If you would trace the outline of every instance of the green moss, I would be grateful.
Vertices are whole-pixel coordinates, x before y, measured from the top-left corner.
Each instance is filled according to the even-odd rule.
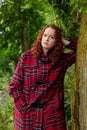
[[[83,127],[82,128],[81,124],[84,125],[85,129],[84,127],[84,130],[86,130],[87,125],[86,121],[84,124],[84,120],[86,120],[87,122],[87,119],[83,119],[86,118],[87,118],[85,115],[84,117],[84,111],[87,116],[87,114],[84,110],[83,112],[82,110],[85,105],[84,105],[87,101],[84,100],[87,94],[85,91],[87,89],[79,89],[83,87],[84,88],[86,88],[87,87],[86,84],[86,79],[84,82],[84,70],[83,68],[87,69],[86,67],[87,65],[85,67],[84,60],[87,63],[86,59],[87,60],[86,56],[87,58],[87,13],[84,13],[83,11],[81,25],[80,29],[80,33],[78,42],[77,51],[76,69],[74,77],[74,86],[72,90],[72,102],[71,100],[72,104],[72,130],[79,130],[79,125],[79,123],[81,128],[80,129],[83,130]],[[81,117],[80,115],[80,110],[82,113]],[[87,110],[87,107],[86,108]]]

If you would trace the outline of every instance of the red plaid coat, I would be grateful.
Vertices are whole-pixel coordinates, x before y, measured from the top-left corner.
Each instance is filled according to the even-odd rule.
[[[63,53],[60,64],[54,65],[53,65],[51,61],[49,59],[49,55],[46,56],[42,54],[41,58],[38,59],[33,57],[31,51],[32,50],[29,50],[23,53],[20,58],[11,82],[9,84],[9,95],[13,97],[14,98],[15,112],[15,130],[66,130],[65,116],[64,109],[64,78],[67,68],[72,65],[75,61],[76,54],[75,49],[76,51],[76,41],[73,41],[66,47],[71,49],[74,51],[67,53]]]

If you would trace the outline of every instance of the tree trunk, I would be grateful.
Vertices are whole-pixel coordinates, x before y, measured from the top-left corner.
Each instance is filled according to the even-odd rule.
[[[22,50],[23,52],[27,50],[28,48],[29,50],[29,47],[26,36],[27,34],[26,35],[26,30],[27,30],[24,24],[24,20],[23,13],[21,11],[21,7],[23,3],[23,1],[21,0],[17,0],[19,1],[15,1],[15,5],[16,4],[19,16],[19,21],[21,21],[20,25],[19,26],[20,31],[19,29],[20,33],[20,38],[22,46]]]
[[[21,32],[20,30],[21,33],[20,37],[22,45],[22,50],[23,52],[29,49],[29,47],[26,36],[27,35],[26,32],[24,25],[23,26],[21,23],[20,28]]]
[[[78,42],[77,51],[77,55],[76,68],[74,78],[74,86],[72,90],[72,94],[71,105],[72,123],[72,130],[87,130],[87,11],[84,11],[82,15],[82,19],[80,29],[80,34]]]

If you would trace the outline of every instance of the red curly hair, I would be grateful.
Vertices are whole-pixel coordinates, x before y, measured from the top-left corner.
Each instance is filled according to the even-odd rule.
[[[57,64],[59,61],[61,57],[63,50],[62,36],[62,32],[60,28],[55,25],[46,25],[42,30],[37,37],[37,38],[33,44],[32,45],[32,54],[37,58],[41,57],[41,56],[43,52],[41,44],[42,37],[44,33],[45,29],[47,29],[49,27],[55,30],[56,33],[55,34],[56,42],[54,48],[53,46],[53,50],[52,48],[49,55],[49,59],[55,64]]]

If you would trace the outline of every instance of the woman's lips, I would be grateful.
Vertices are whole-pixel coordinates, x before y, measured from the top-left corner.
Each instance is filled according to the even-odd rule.
[[[47,41],[46,43],[45,41],[44,44],[48,45]]]

